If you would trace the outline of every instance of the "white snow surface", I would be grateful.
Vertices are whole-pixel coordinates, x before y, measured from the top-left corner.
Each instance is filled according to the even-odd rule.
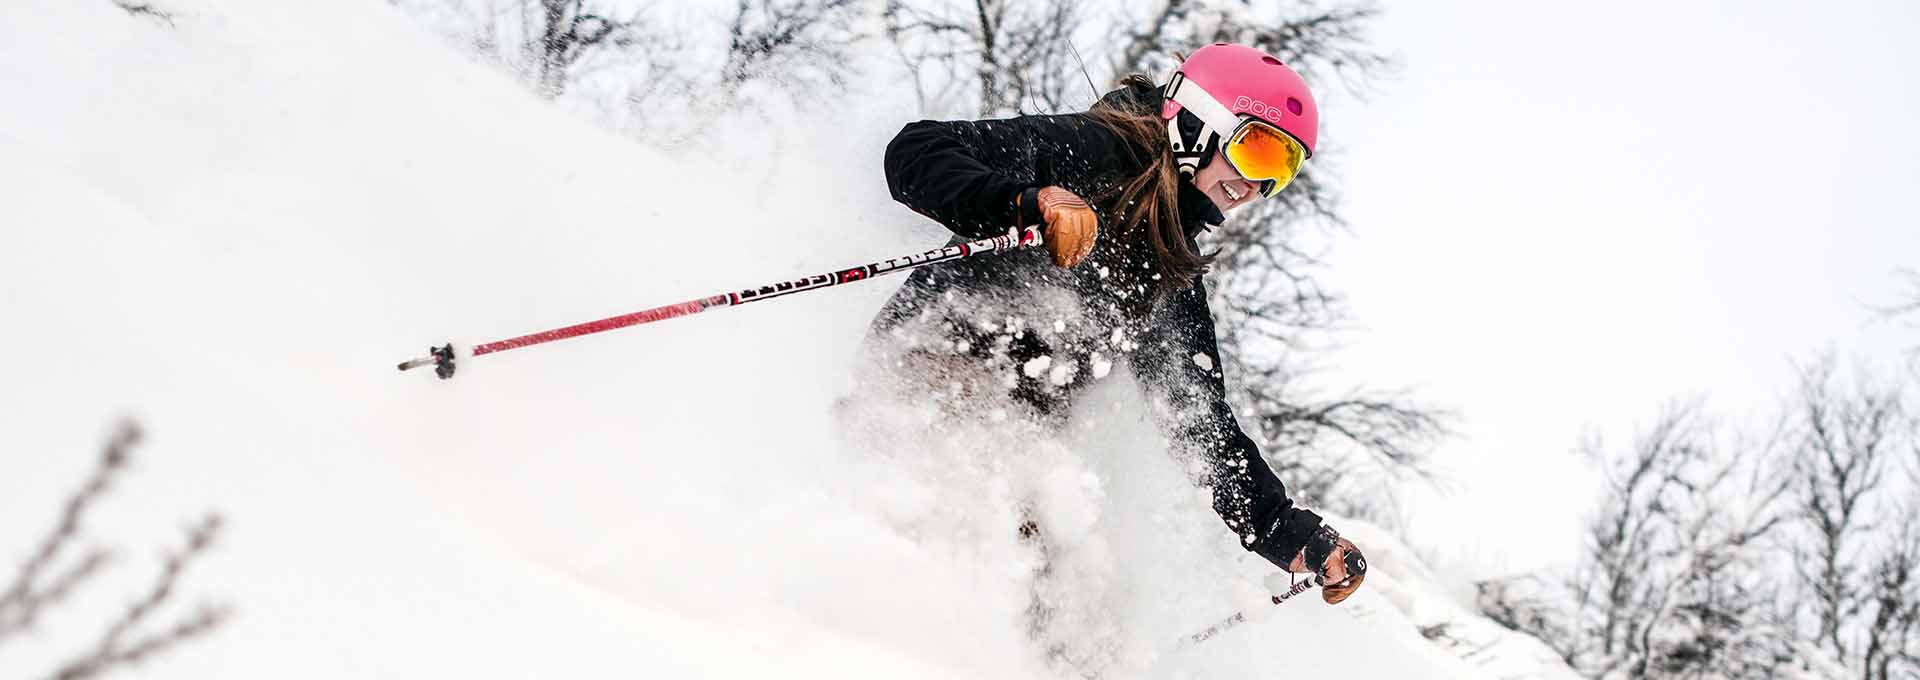
[[[457,53],[382,1],[176,0],[171,23],[129,15],[107,0],[18,0],[0,5],[0,474],[0,566],[16,564],[85,472],[115,417],[137,416],[150,433],[131,470],[82,531],[88,544],[121,546],[117,567],[55,616],[0,650],[0,677],[38,677],[95,639],[88,621],[125,604],[197,514],[218,509],[229,520],[218,549],[186,575],[183,603],[227,603],[237,615],[218,633],[140,666],[143,678],[540,677],[1048,677],[1071,675],[1025,633],[1035,555],[1015,537],[1016,501],[1032,500],[1062,554],[1047,595],[1061,603],[1061,636],[1077,647],[1105,650],[1109,677],[1553,677],[1566,673],[1536,641],[1502,632],[1462,606],[1458,588],[1388,533],[1348,519],[1335,521],[1366,548],[1374,570],[1361,594],[1338,608],[1305,596],[1204,644],[1175,652],[1173,641],[1232,613],[1272,569],[1239,548],[1148,424],[1126,380],[1104,380],[1070,436],[1044,441],[996,430],[851,446],[827,414],[847,389],[854,344],[896,279],[470,360],[451,382],[391,368],[436,342],[489,340],[925,248],[943,232],[887,199],[877,163],[886,139],[913,114],[903,101],[824,125],[766,112],[715,122],[714,143],[669,155],[599,129]],[[1420,630],[1439,623],[1458,644],[1431,643]]]

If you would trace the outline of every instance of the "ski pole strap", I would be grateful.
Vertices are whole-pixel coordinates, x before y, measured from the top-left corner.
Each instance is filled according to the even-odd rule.
[[[1005,235],[952,244],[936,249],[826,273],[718,294],[674,304],[473,346],[469,355],[473,357],[595,333],[704,312],[714,308],[740,305],[862,280],[956,259],[1038,245],[1043,242],[1039,227],[1010,229]],[[449,378],[454,374],[455,354],[450,345],[432,348],[429,356],[412,359],[397,365],[401,372],[431,364],[442,379]]]

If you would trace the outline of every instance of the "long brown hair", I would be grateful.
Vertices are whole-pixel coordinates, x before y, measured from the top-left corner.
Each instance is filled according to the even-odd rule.
[[[1129,145],[1145,152],[1148,161],[1138,175],[1121,183],[1115,190],[1095,199],[1107,204],[1110,213],[1115,215],[1122,235],[1143,231],[1156,256],[1162,284],[1175,289],[1188,288],[1196,277],[1204,273],[1213,260],[1212,255],[1196,253],[1190,246],[1179,211],[1178,200],[1181,177],[1176,167],[1164,122],[1159,115],[1158,106],[1127,108],[1104,99],[1091,107],[1087,114],[1089,118],[1112,132]],[[1156,89],[1154,82],[1145,75],[1133,74],[1122,80],[1122,87]]]

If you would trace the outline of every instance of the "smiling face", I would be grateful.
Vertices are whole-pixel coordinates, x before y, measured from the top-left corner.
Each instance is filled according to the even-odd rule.
[[[1215,205],[1223,213],[1257,199],[1259,183],[1247,180],[1239,175],[1220,151],[1216,150],[1214,158],[1204,167],[1199,169],[1192,178],[1193,182]]]

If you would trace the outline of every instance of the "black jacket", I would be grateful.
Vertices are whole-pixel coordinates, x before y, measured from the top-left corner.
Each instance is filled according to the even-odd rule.
[[[1150,408],[1181,452],[1205,459],[1216,510],[1246,547],[1280,566],[1291,560],[1321,521],[1316,514],[1296,507],[1251,440],[1239,426],[1228,403],[1203,281],[1177,293],[1158,283],[1153,252],[1142,234],[1121,235],[1105,211],[1093,254],[1072,270],[1056,267],[1042,248],[954,261],[914,272],[874,321],[872,337],[900,339],[979,362],[989,370],[1006,372],[1011,393],[1044,417],[1062,417],[1074,394],[1117,360],[1127,360],[1150,399]],[[1101,195],[1142,170],[1149,156],[1083,114],[1023,116],[1004,120],[912,123],[889,144],[884,168],[893,198],[950,228],[959,240],[1004,234],[1011,225],[1039,223],[1038,211],[1016,212],[1016,204],[1031,208],[1034,189],[1057,185],[1088,197]],[[1182,181],[1181,214],[1190,239],[1221,214],[1199,190]],[[1156,88],[1134,87],[1107,94],[1108,103],[1157,112],[1161,97]]]

